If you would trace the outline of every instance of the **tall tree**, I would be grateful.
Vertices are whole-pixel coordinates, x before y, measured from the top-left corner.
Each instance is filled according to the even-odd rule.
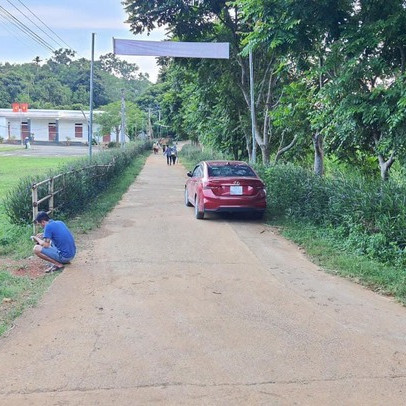
[[[134,33],[149,32],[157,26],[167,26],[174,39],[186,41],[226,41],[231,43],[231,60],[226,64],[216,61],[231,78],[233,85],[240,89],[245,103],[245,114],[241,115],[237,110],[233,112],[236,117],[241,116],[241,124],[246,122],[244,115],[249,114],[250,109],[248,56],[241,56],[242,44],[242,33],[247,30],[247,24],[241,20],[239,11],[237,6],[224,0],[213,0],[201,2],[189,0],[140,0],[136,1],[127,0],[123,3],[129,15],[128,21]],[[260,58],[258,52],[256,65],[257,93],[256,103],[258,114],[254,117],[255,125],[255,138],[261,147],[262,158],[265,163],[269,162],[269,120],[266,112],[276,95],[277,79],[275,75],[277,69],[273,55],[269,55],[265,49],[260,50],[266,53],[267,58]],[[199,65],[207,63],[194,61],[190,63],[197,72],[203,72],[199,70]],[[200,78],[202,82],[208,82],[207,77]],[[210,76],[216,82],[219,77]],[[245,140],[243,131],[239,135]],[[209,70],[204,70],[205,76]],[[213,60],[210,66],[214,66]]]
[[[354,13],[344,27],[344,34],[341,40],[335,44],[334,53],[331,53],[330,68],[334,73],[333,80],[324,88],[323,97],[329,114],[324,117],[328,130],[330,145],[341,152],[340,157],[354,156],[358,151],[372,155],[377,158],[382,180],[388,179],[390,169],[398,155],[406,150],[406,119],[405,106],[406,26],[406,9],[402,0],[385,1],[376,0],[372,1],[359,1],[354,9]]]
[[[246,21],[250,23],[252,27],[246,38],[246,48],[254,50],[264,48],[269,49],[276,61],[275,67],[285,64],[289,69],[290,80],[296,81],[303,84],[305,77],[309,87],[309,94],[316,94],[325,84],[330,79],[322,72],[325,56],[333,43],[340,37],[342,24],[346,21],[351,10],[349,0],[327,0],[316,2],[312,0],[294,0],[290,1],[282,0],[237,0],[233,3],[239,7]],[[314,165],[315,173],[322,175],[324,154],[322,129],[317,126],[313,127],[312,139],[314,147]],[[315,98],[307,97],[300,102],[307,100],[309,113],[318,108]],[[303,123],[307,123],[311,121],[309,116]],[[268,109],[266,113],[272,116],[272,112]],[[309,77],[308,71],[312,72]],[[290,84],[286,82],[283,86]],[[285,124],[289,126],[289,121]]]

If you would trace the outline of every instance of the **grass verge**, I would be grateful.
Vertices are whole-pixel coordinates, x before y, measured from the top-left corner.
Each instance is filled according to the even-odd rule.
[[[39,299],[50,285],[56,276],[54,275],[48,275],[35,279],[24,277],[13,276],[3,267],[0,271],[0,336],[12,327],[13,322],[26,308],[35,306]],[[104,218],[115,206],[140,172],[141,171],[150,152],[148,151],[136,158],[132,163],[117,180],[114,184],[109,187],[105,192],[89,205],[88,209],[79,216],[66,222],[74,234],[76,239],[80,242],[80,235],[83,235],[100,226]],[[21,256],[27,257],[31,255],[32,245],[28,238],[32,229],[21,228],[20,233],[17,237],[21,238],[13,240],[12,245],[9,249],[10,252],[19,251]]]
[[[0,336],[12,327],[14,320],[22,314],[25,309],[34,306],[42,295],[44,291],[48,288],[55,277],[55,275],[50,275],[43,278],[31,279],[28,277],[23,277],[15,276],[6,271],[0,271]]]
[[[7,192],[18,185],[20,179],[29,174],[36,173],[45,174],[51,169],[57,168],[67,163],[79,159],[76,157],[57,157],[53,158],[37,157],[31,157],[24,159],[20,157],[10,156],[0,158],[0,173],[1,177],[0,188],[0,197],[6,196]],[[11,255],[15,258],[20,258],[24,256],[28,250],[32,249],[29,237],[32,233],[32,226],[18,227],[10,223],[2,204],[0,204],[0,256],[5,255]]]
[[[381,294],[393,296],[398,301],[406,306],[406,273],[404,269],[384,264],[378,261],[367,258],[362,255],[340,249],[336,237],[327,230],[318,228],[300,223],[285,223],[276,225],[281,226],[281,235],[301,246],[312,261],[317,264],[327,272],[345,277],[370,289]]]

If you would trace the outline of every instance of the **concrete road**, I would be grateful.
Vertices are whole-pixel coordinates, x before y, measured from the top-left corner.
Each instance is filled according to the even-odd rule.
[[[33,144],[30,149],[26,149],[25,147],[20,145],[0,144],[0,158],[3,156],[12,156],[35,157],[44,157],[67,156],[84,156],[88,155],[89,151],[89,146],[79,146],[49,145],[41,145]],[[93,146],[92,153],[96,153],[100,151],[100,146]]]
[[[204,220],[194,220],[192,208],[184,207],[183,200],[184,168],[179,165],[168,167],[160,155],[151,155],[139,177],[99,230],[81,242],[82,249],[75,261],[55,281],[39,305],[28,311],[16,322],[16,327],[0,340],[0,405],[292,405],[405,405],[406,399],[406,310],[388,298],[380,296],[346,280],[326,274],[306,259],[299,249],[276,234],[272,228],[248,219],[210,217]]]

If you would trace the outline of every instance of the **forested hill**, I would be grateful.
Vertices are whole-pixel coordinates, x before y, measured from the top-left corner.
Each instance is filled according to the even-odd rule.
[[[30,108],[55,109],[87,109],[89,105],[90,73],[90,61],[84,58],[76,59],[73,51],[60,49],[54,52],[53,57],[46,61],[41,61],[39,57],[28,63],[18,64],[5,63],[0,65],[0,108],[11,108],[12,102],[24,102],[29,104]],[[106,54],[96,61],[94,67],[94,107],[96,108],[119,100],[121,96],[121,89],[126,88],[126,99],[132,101],[143,93],[151,84],[147,75],[140,73],[138,66],[116,58],[114,54]]]

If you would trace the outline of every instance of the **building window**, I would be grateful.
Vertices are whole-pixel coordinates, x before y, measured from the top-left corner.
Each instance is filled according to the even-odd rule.
[[[83,124],[81,123],[75,123],[75,138],[83,138]]]

